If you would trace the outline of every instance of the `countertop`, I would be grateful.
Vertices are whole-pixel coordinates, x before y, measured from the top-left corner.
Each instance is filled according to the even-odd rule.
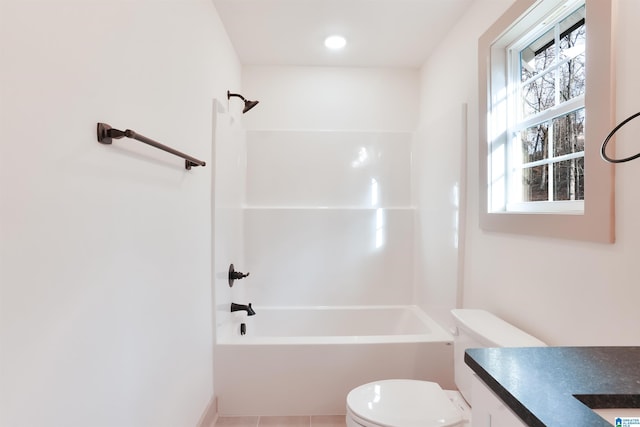
[[[467,349],[465,356],[465,363],[529,426],[563,427],[571,426],[590,427],[608,427],[612,426],[589,408],[640,408],[640,347],[532,347],[528,348],[501,348]]]

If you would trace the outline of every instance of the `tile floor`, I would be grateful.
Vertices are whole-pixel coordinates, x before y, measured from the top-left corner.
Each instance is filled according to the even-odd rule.
[[[337,415],[335,416],[298,416],[276,417],[271,416],[267,417],[220,417],[216,422],[215,427],[346,427],[345,415]]]

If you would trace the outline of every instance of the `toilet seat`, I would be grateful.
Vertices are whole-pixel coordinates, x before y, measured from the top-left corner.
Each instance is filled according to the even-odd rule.
[[[450,427],[458,425],[463,421],[462,413],[456,408],[439,385],[432,382],[412,380],[384,380],[365,384],[354,389],[347,395],[347,416],[360,425],[367,427]]]

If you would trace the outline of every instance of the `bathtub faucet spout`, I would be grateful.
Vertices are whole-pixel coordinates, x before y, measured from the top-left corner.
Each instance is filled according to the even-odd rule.
[[[256,314],[254,310],[252,308],[252,304],[250,303],[247,305],[238,304],[234,303],[231,303],[231,312],[240,311],[246,311],[248,316],[252,316]]]

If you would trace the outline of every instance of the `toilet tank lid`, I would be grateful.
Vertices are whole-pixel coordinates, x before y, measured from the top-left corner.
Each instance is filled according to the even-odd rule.
[[[547,345],[538,339],[501,319],[486,310],[476,309],[454,309],[451,312],[456,322],[456,326],[472,336],[489,347],[522,347],[545,346]]]

